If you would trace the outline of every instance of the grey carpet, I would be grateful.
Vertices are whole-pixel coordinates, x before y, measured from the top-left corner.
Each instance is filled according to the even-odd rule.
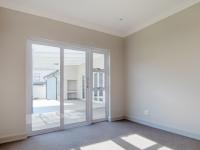
[[[118,145],[125,150],[137,150],[142,149],[132,143],[125,141],[120,137],[125,137],[129,135],[138,135],[145,138],[155,142],[157,144],[144,148],[146,150],[171,150],[169,149],[176,150],[200,150],[200,141],[181,136],[145,126],[127,121],[118,121],[116,122],[110,122],[112,123],[106,122],[98,123],[88,126],[81,127],[67,130],[40,135],[28,138],[27,140],[16,142],[8,143],[0,145],[0,150],[72,150],[81,150],[82,147],[90,145],[107,141],[111,141]],[[105,147],[104,149],[109,149]]]

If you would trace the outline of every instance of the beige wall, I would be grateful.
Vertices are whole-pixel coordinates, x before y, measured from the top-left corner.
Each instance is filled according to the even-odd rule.
[[[120,85],[123,85],[124,81],[123,74],[123,39],[99,32],[94,31],[59,22],[18,12],[9,10],[8,9],[0,8],[0,137],[24,133],[26,128],[25,122],[26,104],[25,94],[26,89],[25,84],[26,74],[25,69],[26,63],[25,59],[26,49],[27,40],[33,37],[59,41],[64,42],[80,44],[102,48],[110,50],[111,64],[111,117],[119,117],[124,115],[124,93]]]
[[[172,16],[141,31],[134,34],[126,38],[126,83],[126,93],[127,99],[126,110],[127,110],[126,114],[130,119],[145,123],[154,126],[159,127],[189,136],[199,138],[200,140],[200,3],[190,8]],[[149,115],[144,115],[148,113],[149,110]]]

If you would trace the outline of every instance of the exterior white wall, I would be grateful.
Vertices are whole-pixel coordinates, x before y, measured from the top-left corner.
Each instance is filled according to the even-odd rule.
[[[77,98],[81,99],[82,87],[82,72],[83,74],[82,70],[85,68],[81,67],[83,65],[67,65],[65,66],[64,67],[64,95],[66,100],[67,98],[67,91],[68,87],[67,86],[67,80],[76,80],[77,86],[76,84],[77,93],[78,91],[77,95]]]
[[[46,85],[34,85],[33,88],[33,98],[35,99],[39,98],[42,99],[46,99]]]

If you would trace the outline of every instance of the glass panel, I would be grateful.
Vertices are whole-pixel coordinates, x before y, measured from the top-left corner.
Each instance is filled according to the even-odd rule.
[[[42,130],[45,129],[57,127],[60,127],[60,49],[56,47],[46,46],[42,45],[32,44],[32,48],[33,68],[33,73],[32,77],[33,77],[32,91],[33,95],[32,98],[33,102],[32,123],[32,131]]]
[[[105,70],[104,69],[104,54],[94,53],[93,54],[93,69],[95,69],[99,71]]]
[[[102,119],[106,117],[105,102],[105,79],[104,62],[104,54],[93,53],[93,101],[93,120],[100,119]]]
[[[64,122],[65,124],[69,124],[81,122],[86,121],[86,64],[86,53],[83,51],[79,51],[75,50],[65,49],[64,52]]]

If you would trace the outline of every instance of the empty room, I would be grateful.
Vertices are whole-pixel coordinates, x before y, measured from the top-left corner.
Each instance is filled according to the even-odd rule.
[[[200,0],[50,0],[0,0],[0,150],[200,150],[200,14]]]

